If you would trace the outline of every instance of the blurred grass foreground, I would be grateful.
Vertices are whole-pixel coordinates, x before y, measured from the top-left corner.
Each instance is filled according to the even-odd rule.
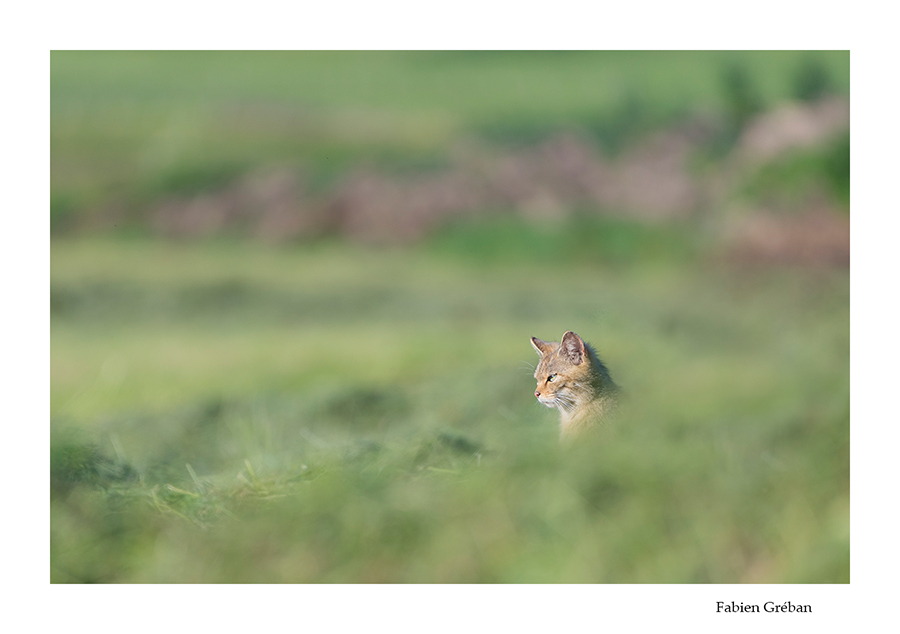
[[[220,53],[54,52],[51,57],[51,582],[572,583],[848,583],[849,576],[849,52],[376,52]],[[618,421],[603,436],[560,447],[555,413],[535,403],[531,335],[553,341],[570,328],[595,345],[626,394]]]

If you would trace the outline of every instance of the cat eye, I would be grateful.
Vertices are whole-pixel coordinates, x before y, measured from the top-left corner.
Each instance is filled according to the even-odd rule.
[[[547,382],[553,382],[558,375],[555,373],[550,375],[549,376],[547,380],[549,381]]]

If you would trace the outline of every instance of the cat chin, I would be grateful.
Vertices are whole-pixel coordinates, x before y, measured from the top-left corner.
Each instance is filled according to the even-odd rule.
[[[553,401],[545,401],[541,399],[538,399],[540,403],[546,407],[551,409],[555,409],[557,407],[556,406]]]

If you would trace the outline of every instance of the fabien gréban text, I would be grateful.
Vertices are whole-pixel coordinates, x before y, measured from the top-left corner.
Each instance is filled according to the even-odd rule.
[[[806,604],[796,604],[789,601],[781,602],[776,602],[768,601],[761,605],[755,604],[716,601],[716,613],[724,612],[735,613],[745,612],[791,613],[812,613],[812,609],[810,605]]]

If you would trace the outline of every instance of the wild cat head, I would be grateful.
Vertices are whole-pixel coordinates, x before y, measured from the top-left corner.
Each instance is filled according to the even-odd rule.
[[[530,342],[541,357],[534,374],[537,381],[535,395],[540,402],[548,407],[569,410],[574,408],[585,391],[589,390],[590,377],[591,371],[589,353],[583,340],[575,332],[568,331],[563,334],[560,342],[548,342],[532,337]]]

